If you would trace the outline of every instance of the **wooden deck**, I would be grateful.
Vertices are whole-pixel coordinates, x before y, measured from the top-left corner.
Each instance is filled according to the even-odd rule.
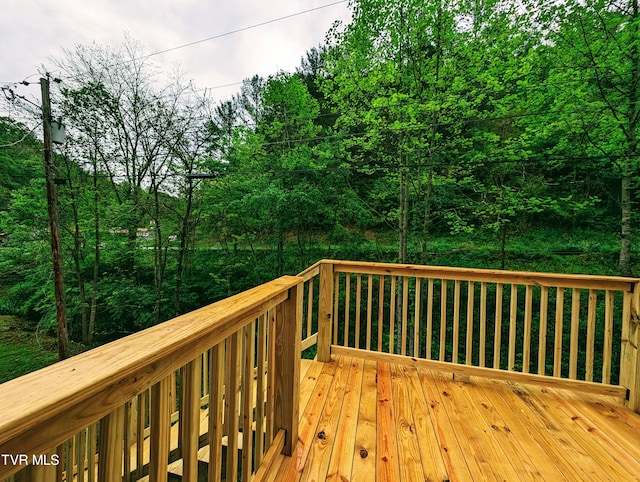
[[[549,481],[574,480],[623,481],[640,479],[640,416],[617,404],[614,398],[473,377],[468,382],[454,381],[450,374],[340,356],[331,363],[314,362],[304,365],[301,387],[299,442],[295,458],[280,457],[268,480],[287,481],[372,481],[544,480]]]

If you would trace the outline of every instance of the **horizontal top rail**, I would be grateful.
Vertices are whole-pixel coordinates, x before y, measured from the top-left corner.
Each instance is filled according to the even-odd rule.
[[[491,282],[553,287],[594,289],[615,290],[632,292],[635,283],[640,282],[639,278],[574,274],[565,274],[511,271],[489,269],[465,268],[438,266],[428,266],[405,264],[401,265],[384,263],[334,260],[323,260],[319,263],[333,264],[335,272],[404,276],[453,280]]]
[[[0,422],[0,453],[33,453],[51,448],[82,428],[97,421],[140,392],[156,383],[190,361],[200,353],[220,342],[261,314],[288,299],[288,290],[303,282],[300,277],[284,276],[283,277],[150,328],[0,385],[0,406],[4,407]]]
[[[298,274],[297,275],[298,277],[302,277],[305,282],[317,275],[319,274],[319,269],[320,263],[324,262],[322,261],[318,261]]]

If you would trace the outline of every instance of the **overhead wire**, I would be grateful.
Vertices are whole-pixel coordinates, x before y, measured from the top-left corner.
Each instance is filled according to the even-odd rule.
[[[282,16],[240,28],[228,31],[205,38],[183,44],[165,49],[159,50],[130,59],[114,63],[113,66],[138,61],[143,61],[152,57],[178,50],[197,45],[203,43],[232,35],[271,24],[299,16],[324,9],[329,7],[348,2],[350,0],[338,0],[333,2],[290,14]],[[238,83],[235,82],[213,87],[216,88],[228,87]],[[71,76],[66,79],[73,79],[75,76]],[[201,89],[213,89],[211,87]]]
[[[316,11],[339,4],[347,2],[349,0],[339,0],[334,2],[309,9],[280,17],[255,24],[226,32],[202,39],[174,47],[154,52],[134,60],[140,60],[192,46],[220,38],[238,33],[263,26],[284,20]]]

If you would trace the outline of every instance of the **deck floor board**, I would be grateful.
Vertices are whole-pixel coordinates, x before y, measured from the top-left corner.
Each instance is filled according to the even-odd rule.
[[[468,382],[454,381],[450,375],[414,367],[404,367],[337,356],[333,362],[311,369],[310,373],[321,374],[301,380],[314,385],[305,389],[310,394],[301,409],[300,441],[294,458],[283,457],[275,480],[283,481],[366,480],[391,481],[440,480],[559,480],[640,480],[640,416],[618,405],[614,398],[473,377]]]

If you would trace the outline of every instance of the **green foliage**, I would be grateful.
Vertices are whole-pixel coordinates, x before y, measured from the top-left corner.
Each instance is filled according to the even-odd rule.
[[[613,2],[482,1],[352,0],[353,21],[329,31],[326,44],[308,52],[297,72],[246,79],[238,95],[217,105],[184,85],[155,83],[153,62],[136,54],[140,47],[132,41],[121,48],[80,46],[57,63],[74,80],[53,98],[69,124],[66,158],[56,157],[57,177],[66,179],[58,188],[71,335],[85,339],[83,324],[95,314],[95,333],[104,340],[129,333],[287,273],[295,274],[322,257],[567,272],[618,273],[616,257],[624,248],[637,257],[631,241],[639,218],[632,208],[638,197],[638,14]],[[49,248],[40,143],[26,126],[2,117],[0,133],[0,313],[17,314],[48,327],[53,313]],[[214,178],[193,181],[188,174],[211,172]]]

